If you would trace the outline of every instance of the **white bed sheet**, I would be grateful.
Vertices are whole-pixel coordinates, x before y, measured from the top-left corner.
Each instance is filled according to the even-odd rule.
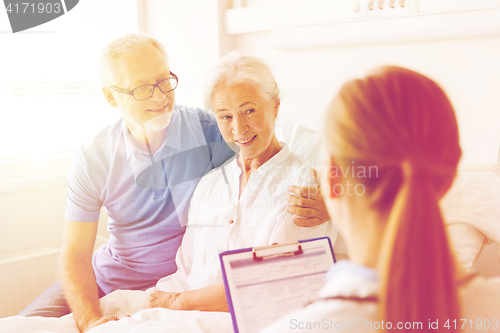
[[[147,296],[146,292],[125,290],[114,292],[111,297],[106,297],[101,300],[101,308],[105,314],[117,314],[121,316],[131,315],[118,321],[112,321],[96,327],[88,332],[93,333],[130,333],[134,332],[163,333],[229,333],[233,332],[231,317],[229,313],[198,311],[179,311],[160,308],[141,310]],[[17,316],[0,319],[0,333],[10,332],[23,333],[80,333],[71,314],[60,318],[24,317]]]

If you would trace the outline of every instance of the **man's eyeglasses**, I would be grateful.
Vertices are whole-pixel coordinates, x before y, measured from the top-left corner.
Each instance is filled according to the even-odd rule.
[[[147,99],[151,97],[154,93],[155,88],[158,87],[162,93],[166,93],[172,91],[177,87],[178,81],[178,77],[174,73],[170,72],[170,77],[162,80],[154,84],[143,85],[134,89],[130,91],[126,90],[116,87],[109,87],[120,93],[127,94],[132,96],[138,101]]]

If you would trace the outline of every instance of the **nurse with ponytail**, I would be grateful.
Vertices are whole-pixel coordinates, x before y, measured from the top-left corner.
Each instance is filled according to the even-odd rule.
[[[461,154],[456,116],[448,97],[436,82],[416,72],[401,67],[380,67],[363,78],[351,80],[344,85],[329,107],[326,119],[327,145],[328,151],[322,177],[322,191],[331,217],[338,222],[339,231],[346,240],[350,261],[339,261],[328,271],[326,283],[316,299],[303,309],[278,320],[263,332],[430,332],[481,332],[489,329],[500,329],[500,278],[488,279],[464,274],[457,264],[447,236],[439,202],[453,182]],[[353,166],[357,172],[339,172]],[[357,191],[346,191],[347,186],[356,187]]]

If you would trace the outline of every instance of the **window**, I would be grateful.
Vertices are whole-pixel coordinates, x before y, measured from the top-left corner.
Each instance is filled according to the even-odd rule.
[[[6,12],[0,9],[0,159],[72,151],[102,128],[119,118],[118,111],[110,107],[105,100],[98,80],[97,63],[102,49],[107,42],[123,33],[135,31],[137,19],[137,0],[85,0],[78,3],[73,9],[57,19],[23,32],[12,34]]]

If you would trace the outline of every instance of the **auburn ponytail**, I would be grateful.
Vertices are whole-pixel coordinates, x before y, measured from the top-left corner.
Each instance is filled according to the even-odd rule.
[[[385,272],[381,278],[380,309],[381,317],[395,326],[399,322],[404,323],[406,332],[422,332],[422,330],[430,330],[430,325],[437,322],[439,329],[432,332],[454,332],[443,327],[447,320],[460,319],[460,304],[457,289],[457,271],[453,254],[450,249],[443,219],[439,206],[439,196],[434,184],[423,173],[403,172],[404,178],[391,210],[383,239],[380,257],[381,271]],[[404,165],[403,169],[415,169],[410,165]]]

